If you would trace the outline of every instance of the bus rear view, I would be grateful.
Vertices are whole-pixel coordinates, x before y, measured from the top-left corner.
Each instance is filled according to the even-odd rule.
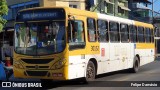
[[[21,11],[17,14],[15,27],[15,31],[14,36],[15,36],[14,41],[14,76],[18,78],[31,78],[50,79],[54,79],[63,80],[67,78],[66,74],[65,76],[66,69],[65,65],[67,62],[66,63],[67,58],[66,53],[67,55],[66,44],[66,26],[65,21],[66,17],[65,10],[62,8],[37,8],[35,9],[30,9]]]

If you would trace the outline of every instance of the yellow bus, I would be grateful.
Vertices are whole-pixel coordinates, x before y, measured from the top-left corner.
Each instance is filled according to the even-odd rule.
[[[14,61],[13,65],[14,75],[17,78],[36,78],[44,80],[67,80],[81,78],[85,78],[86,81],[90,81],[94,80],[96,75],[126,69],[128,69],[134,72],[137,72],[140,66],[144,65],[153,61],[154,61],[155,50],[154,41],[154,28],[152,24],[149,24],[132,20],[122,18],[98,13],[81,10],[71,8],[67,7],[41,7],[37,8],[26,9],[18,12],[16,19],[15,27],[14,40]]]

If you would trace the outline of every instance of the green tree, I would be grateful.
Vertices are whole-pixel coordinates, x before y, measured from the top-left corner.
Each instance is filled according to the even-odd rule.
[[[0,0],[0,32],[1,32],[3,28],[7,21],[8,20],[3,19],[3,16],[6,15],[7,15],[8,11],[8,7],[6,1],[7,0]]]

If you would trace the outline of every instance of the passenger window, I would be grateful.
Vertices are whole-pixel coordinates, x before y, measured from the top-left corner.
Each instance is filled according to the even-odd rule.
[[[120,41],[119,32],[119,24],[115,22],[111,22],[109,23],[110,35],[110,41],[112,42],[116,42]]]
[[[128,25],[126,24],[121,24],[120,27],[120,32],[121,36],[120,34],[121,38],[121,42],[128,42],[129,40],[129,38],[128,33],[129,33],[128,29]]]
[[[150,44],[152,42],[151,37],[151,29],[149,27],[149,36]]]
[[[107,21],[99,20],[98,21],[98,36],[99,34],[98,39],[100,42],[105,42],[109,40],[108,33],[108,22]]]
[[[147,43],[150,43],[151,41],[151,34],[150,36],[151,33],[149,28],[146,28],[145,33],[145,38]]]
[[[151,31],[151,42],[154,43],[154,32],[152,28]]]
[[[96,40],[96,33],[95,20],[91,18],[89,18],[88,17],[87,22],[88,36],[88,41],[91,42],[95,42]]]
[[[145,42],[144,35],[144,28],[142,27],[138,27],[138,40],[140,43],[144,43]]]
[[[131,42],[135,42],[133,43],[137,42],[137,30],[136,26],[131,25],[130,28],[130,38]]]

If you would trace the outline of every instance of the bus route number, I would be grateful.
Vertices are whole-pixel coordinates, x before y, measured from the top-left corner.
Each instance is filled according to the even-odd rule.
[[[91,51],[99,51],[99,46],[91,46]]]

